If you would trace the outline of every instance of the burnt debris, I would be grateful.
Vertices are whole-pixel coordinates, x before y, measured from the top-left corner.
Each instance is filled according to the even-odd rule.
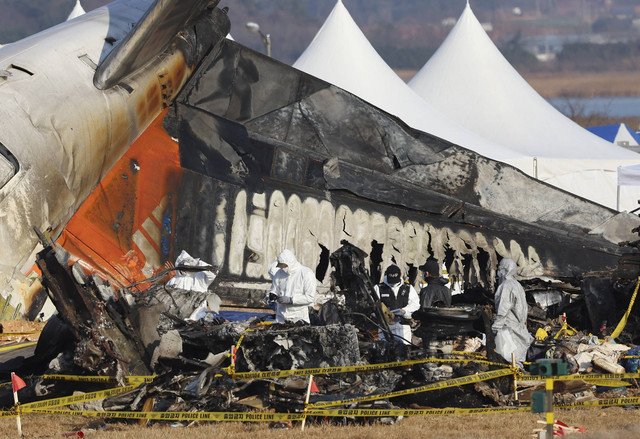
[[[413,343],[378,340],[378,331],[387,331],[388,311],[370,294],[373,284],[364,265],[366,253],[346,241],[330,257],[332,284],[331,299],[314,307],[312,325],[276,324],[263,317],[229,322],[215,311],[217,279],[204,292],[168,287],[176,272],[187,274],[218,269],[210,266],[181,266],[162,270],[147,280],[117,291],[95,275],[88,275],[78,263],[70,264],[63,248],[49,246],[36,256],[49,295],[59,313],[48,321],[33,357],[3,364],[4,374],[11,369],[28,378],[29,386],[19,392],[23,403],[105,388],[100,383],[58,381],[46,376],[52,374],[113,377],[116,383],[126,384],[129,376],[153,376],[126,393],[74,406],[84,410],[137,411],[278,412],[303,413],[308,377],[281,371],[314,370],[314,382],[319,390],[311,395],[310,404],[344,405],[341,401],[366,397],[363,403],[347,403],[348,408],[486,407],[529,403],[538,383],[523,381],[514,392],[513,371],[495,379],[387,398],[386,394],[509,367],[509,363],[495,354],[490,323],[493,314],[489,291],[479,293],[477,289],[454,296],[456,304],[448,308],[427,308],[413,314]],[[614,323],[623,310],[614,302],[609,310],[592,304],[600,300],[609,303],[612,295],[619,295],[619,303],[631,298],[632,281],[585,278],[575,287],[538,282],[526,285],[529,308],[529,329],[536,337],[527,356],[532,362],[539,358],[556,358],[567,362],[571,373],[637,371],[637,363],[623,357],[638,350],[631,344],[637,333],[632,318],[618,339],[631,342],[627,345],[606,342],[614,324],[600,326],[598,336],[590,335],[605,317]],[[587,381],[555,384],[556,401],[565,403],[593,399],[604,390]],[[400,361],[410,361],[391,367],[331,372],[330,368],[372,365]],[[570,320],[569,304],[578,303],[589,317],[578,324]],[[2,402],[7,409],[13,401],[4,393]],[[204,313],[193,312],[204,306]]]

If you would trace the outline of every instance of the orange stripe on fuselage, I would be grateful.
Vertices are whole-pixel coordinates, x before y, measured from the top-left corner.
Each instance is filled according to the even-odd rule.
[[[143,133],[113,167],[76,213],[67,225],[57,242],[72,254],[72,260],[80,259],[98,273],[120,287],[148,277],[141,272],[147,261],[142,251],[133,241],[133,235],[139,230],[155,251],[161,250],[142,225],[148,218],[160,231],[164,227],[173,227],[172,223],[166,225],[152,214],[168,194],[170,199],[175,200],[182,176],[178,146],[165,131],[162,125],[165,110]],[[170,217],[174,217],[175,211],[170,211]]]

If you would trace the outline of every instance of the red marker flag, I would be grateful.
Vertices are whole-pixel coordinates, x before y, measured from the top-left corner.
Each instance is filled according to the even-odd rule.
[[[319,390],[313,379],[312,380],[310,390],[311,393],[319,393]]]
[[[12,379],[13,391],[16,392],[25,387],[26,387],[26,384],[23,379],[22,379],[14,373],[12,371],[11,375]]]

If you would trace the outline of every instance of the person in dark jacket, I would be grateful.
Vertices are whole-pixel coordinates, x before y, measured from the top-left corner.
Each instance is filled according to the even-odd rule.
[[[451,290],[445,285],[450,281],[440,276],[439,263],[435,260],[428,260],[425,265],[421,267],[424,272],[424,278],[428,286],[423,287],[420,292],[420,308],[423,309],[430,307],[451,307]]]
[[[410,344],[412,339],[412,334],[410,325],[412,313],[418,310],[419,306],[419,297],[413,286],[403,282],[400,269],[397,265],[392,265],[387,268],[383,282],[374,286],[373,296],[374,300],[383,302],[391,312],[396,316],[394,322],[389,325],[392,334],[405,344]],[[381,330],[379,334],[380,339],[385,338]]]

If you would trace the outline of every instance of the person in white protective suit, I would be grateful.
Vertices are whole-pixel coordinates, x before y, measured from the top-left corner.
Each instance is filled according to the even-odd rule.
[[[492,327],[493,332],[496,336],[496,352],[511,363],[513,352],[518,367],[522,368],[531,341],[531,337],[526,327],[528,308],[525,291],[515,277],[517,269],[517,264],[513,259],[505,258],[500,261],[498,268],[499,285],[496,291],[495,298],[496,315]]]
[[[277,265],[280,269],[273,275],[270,291],[270,296],[275,298],[276,304],[276,323],[290,322],[295,323],[299,321],[310,323],[308,307],[314,304],[315,300],[317,282],[314,273],[311,269],[300,264],[291,250],[284,250],[277,257]]]
[[[391,265],[386,270],[383,283],[374,286],[374,300],[379,300],[383,302],[396,317],[394,322],[389,325],[391,332],[394,336],[405,344],[411,344],[412,335],[410,321],[413,312],[419,309],[420,305],[419,297],[415,289],[409,284],[403,282],[401,274],[400,268],[395,265]],[[379,338],[385,337],[380,330],[379,331]]]

